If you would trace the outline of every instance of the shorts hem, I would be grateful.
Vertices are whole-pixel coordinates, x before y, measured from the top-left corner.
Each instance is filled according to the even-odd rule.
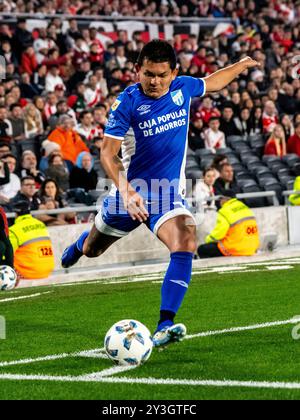
[[[130,232],[123,231],[112,227],[107,224],[103,221],[102,214],[100,213],[99,212],[95,219],[95,226],[98,231],[108,236],[112,236],[120,238],[127,236]]]
[[[184,215],[188,216],[192,218],[195,225],[196,227],[196,221],[194,217],[190,211],[188,209],[184,208],[176,208],[178,209],[174,209],[166,213],[162,216],[159,219],[156,223],[153,228],[153,232],[157,237],[159,228],[167,221],[177,216]]]

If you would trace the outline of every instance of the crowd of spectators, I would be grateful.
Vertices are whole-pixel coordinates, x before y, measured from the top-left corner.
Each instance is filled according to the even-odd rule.
[[[79,201],[89,203],[88,191],[96,189],[98,178],[104,175],[99,162],[104,130],[110,108],[120,91],[136,81],[135,61],[145,42],[142,32],[135,31],[130,39],[126,30],[119,30],[110,41],[103,41],[103,29],[81,28],[76,19],[69,18],[69,28],[63,31],[63,20],[55,17],[49,20],[46,28],[39,28],[29,31],[25,19],[19,18],[16,24],[0,23],[0,53],[6,60],[6,76],[0,83],[0,203],[9,209],[19,200],[28,200],[32,209],[49,209],[65,207],[70,189]],[[214,154],[227,146],[229,136],[260,136],[265,142],[263,153],[281,157],[288,153],[300,154],[300,84],[295,57],[300,56],[300,2],[270,0],[266,1],[204,1],[191,0],[133,1],[127,0],[99,1],[64,0],[50,1],[38,0],[30,2],[4,0],[0,5],[0,12],[35,13],[81,15],[119,15],[184,17],[193,16],[222,18],[231,17],[233,22],[217,32],[200,30],[199,40],[194,34],[176,35],[169,41],[177,51],[180,75],[204,77],[248,55],[260,62],[260,67],[243,73],[240,78],[218,93],[193,100],[189,133],[189,146],[191,150],[207,149]],[[73,213],[58,217],[47,216],[45,222],[49,224],[61,224],[76,220]],[[226,186],[232,177],[230,167],[222,167]]]

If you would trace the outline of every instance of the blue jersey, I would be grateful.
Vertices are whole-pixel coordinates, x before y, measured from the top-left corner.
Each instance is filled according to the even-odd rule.
[[[105,132],[107,136],[123,141],[122,147],[123,165],[126,172],[128,181],[146,198],[155,198],[158,193],[157,186],[160,182],[160,191],[166,188],[168,183],[174,188],[175,196],[184,197],[185,187],[185,167],[191,98],[205,95],[205,80],[184,76],[177,78],[172,82],[168,92],[158,99],[154,99],[144,94],[139,83],[129,87],[120,95],[112,106]]]

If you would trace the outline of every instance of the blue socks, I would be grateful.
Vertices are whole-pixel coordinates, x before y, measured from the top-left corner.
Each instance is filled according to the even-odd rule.
[[[162,300],[161,305],[161,319],[159,323],[160,327],[164,323],[168,324],[168,318],[170,323],[173,324],[173,320],[181,305],[189,286],[190,281],[191,281],[192,265],[194,254],[189,252],[176,252],[171,254],[171,261],[165,276],[161,292],[161,296]]]
[[[85,241],[89,234],[89,231],[85,231],[85,233],[84,231],[76,242],[76,246],[77,250],[83,254],[83,246]]]

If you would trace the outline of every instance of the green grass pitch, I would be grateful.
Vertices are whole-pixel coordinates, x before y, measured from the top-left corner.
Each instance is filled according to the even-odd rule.
[[[100,353],[78,353],[102,348],[105,334],[112,324],[120,320],[129,318],[141,321],[153,331],[156,325],[160,300],[160,289],[159,274],[149,281],[123,282],[91,282],[84,284],[23,289],[0,294],[0,315],[6,318],[7,338],[0,340],[0,375],[1,399],[151,399],[300,399],[300,340],[292,339],[292,329],[300,327],[287,321],[300,314],[300,259],[295,259],[295,263],[280,261],[277,265],[254,265],[222,273],[209,270],[194,274],[191,286],[177,320],[186,324],[189,335],[240,327],[273,323],[262,328],[252,328],[195,337],[172,345],[163,351],[154,350],[150,360],[143,366],[133,370],[119,371],[101,377],[101,372],[115,366]],[[290,383],[290,387],[285,388],[279,383]]]

